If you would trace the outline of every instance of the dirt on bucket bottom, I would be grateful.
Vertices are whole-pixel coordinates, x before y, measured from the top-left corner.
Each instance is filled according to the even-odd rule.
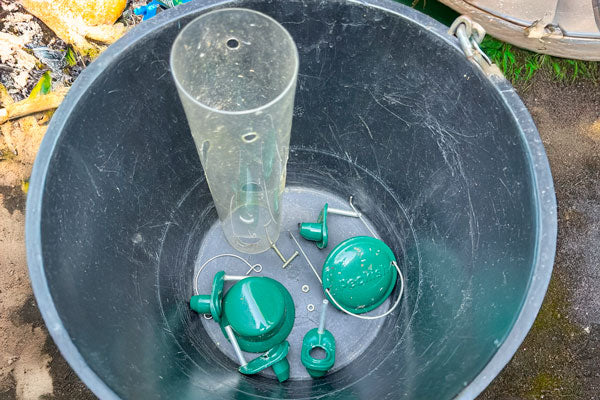
[[[559,240],[554,274],[544,304],[533,328],[511,362],[482,395],[481,399],[538,399],[573,398],[600,399],[600,385],[600,246],[600,109],[600,92],[595,84],[584,82],[570,84],[554,82],[550,77],[537,73],[529,89],[520,93],[536,122],[550,159],[559,205]],[[27,272],[24,237],[24,217],[25,195],[17,179],[0,182],[0,296],[0,399],[94,399],[94,395],[83,385],[61,356],[48,334],[33,297]],[[16,171],[26,179],[31,165],[25,165]],[[9,164],[0,160],[0,175],[6,174]]]

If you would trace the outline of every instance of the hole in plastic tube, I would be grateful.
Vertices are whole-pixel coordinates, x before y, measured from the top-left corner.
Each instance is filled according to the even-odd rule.
[[[206,160],[207,158],[208,151],[210,147],[210,142],[207,140],[202,143],[201,150],[201,155],[203,160]]]
[[[257,140],[259,136],[256,132],[250,132],[243,135],[242,134],[242,139],[247,143],[251,143]]]
[[[247,182],[249,183],[244,183],[241,188],[243,192],[261,192],[262,190],[262,188],[260,184],[252,182]]]
[[[233,38],[232,38],[228,40],[226,44],[231,49],[235,49],[239,47],[239,42],[237,39]]]

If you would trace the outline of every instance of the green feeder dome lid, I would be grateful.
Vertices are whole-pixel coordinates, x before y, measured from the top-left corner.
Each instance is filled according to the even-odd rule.
[[[230,325],[235,334],[241,349],[248,352],[264,352],[285,340],[293,327],[295,316],[295,307],[291,296],[285,287],[280,283],[270,278],[264,277],[249,277],[240,281],[230,288],[225,296],[223,307],[223,313],[220,324],[223,330],[225,326]]]
[[[323,289],[328,299],[338,308],[335,302],[348,311],[358,314],[365,313],[380,306],[391,293],[396,282],[397,276],[396,270],[392,263],[396,261],[394,254],[388,246],[380,240],[372,237],[359,236],[345,240],[333,249],[326,259],[322,271]],[[331,297],[327,292],[329,288]]]

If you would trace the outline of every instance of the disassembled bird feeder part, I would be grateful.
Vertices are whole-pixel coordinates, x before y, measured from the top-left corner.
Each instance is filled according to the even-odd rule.
[[[310,223],[304,222],[299,224],[299,232],[302,237],[307,240],[316,242],[317,247],[320,249],[327,247],[328,241],[327,214],[328,208],[328,204],[325,204],[317,220],[318,221],[314,223]]]
[[[289,378],[289,364],[286,358],[290,345],[285,341],[293,327],[295,316],[295,308],[292,297],[282,284],[268,277],[228,276],[221,270],[214,277],[212,290],[210,295],[196,295],[191,298],[190,305],[193,310],[200,313],[210,313],[215,321],[219,323],[224,335],[233,345],[241,365],[240,372],[246,374],[253,374],[271,366],[279,380],[283,381]],[[253,361],[246,363],[241,351],[257,353],[267,352]],[[238,281],[223,295],[224,281]]]
[[[293,234],[289,232],[290,236],[322,285],[326,298],[323,302],[319,326],[307,332],[303,339],[301,361],[312,378],[321,378],[332,368],[335,362],[335,339],[331,332],[325,329],[326,310],[330,300],[338,310],[360,319],[375,319],[384,317],[393,311],[400,303],[404,288],[404,279],[393,252],[382,240],[368,236],[357,236],[344,240],[331,251],[325,260],[320,276]],[[231,343],[240,363],[239,372],[246,375],[255,374],[271,366],[280,383],[287,380],[290,374],[290,366],[287,357],[289,346],[287,339],[294,325],[295,307],[291,295],[280,282],[267,277],[231,276],[220,270],[214,275],[211,295],[194,295],[190,301],[190,307],[198,313],[209,314],[219,324],[224,335]],[[332,209],[325,204],[316,223],[299,223],[300,233],[305,239],[315,241],[320,249],[325,248],[328,242],[327,219],[328,212],[362,219],[362,214],[355,209],[350,199],[350,204],[354,211]],[[385,313],[375,316],[361,315],[377,308],[391,295],[399,276],[400,286],[397,300]],[[247,273],[258,270],[261,264],[252,265],[237,255],[225,254],[211,258],[199,269],[198,274],[207,263],[219,257],[230,256],[241,259],[250,267]],[[272,241],[271,246],[286,266],[299,254],[297,250],[287,261]],[[247,363],[243,352],[265,353]],[[224,294],[224,281],[237,281],[234,285]],[[323,350],[325,356],[321,359],[310,353],[317,349]],[[308,285],[302,285],[302,292],[307,293],[310,289]],[[314,311],[314,304],[308,304],[307,311]]]
[[[325,329],[326,310],[329,303],[325,298],[322,306],[319,327],[314,328],[307,332],[303,339],[301,354],[301,361],[304,366],[311,377],[315,378],[319,378],[325,375],[333,366],[335,362],[335,339],[331,332]],[[325,353],[325,358],[317,358],[310,354],[316,348],[322,349]]]
[[[356,211],[348,211],[335,208],[329,207],[328,203],[326,203],[320,213],[316,223],[308,223],[304,222],[299,224],[299,232],[302,237],[308,240],[316,242],[317,247],[321,249],[327,247],[328,241],[327,214],[334,214],[350,217],[361,218],[361,213]]]
[[[397,272],[395,268],[396,260],[392,250],[381,240],[367,236],[358,236],[346,240],[337,245],[326,258],[322,271],[323,289],[327,298],[339,309],[356,314],[366,313],[378,307],[389,297],[395,285],[397,277]]]
[[[230,325],[224,328],[230,342],[231,342],[240,363],[239,372],[246,375],[253,375],[267,368],[271,367],[279,381],[282,382],[289,379],[290,371],[289,361],[287,359],[287,355],[289,351],[289,343],[285,341],[274,347],[262,355],[248,362],[247,363],[233,332]]]

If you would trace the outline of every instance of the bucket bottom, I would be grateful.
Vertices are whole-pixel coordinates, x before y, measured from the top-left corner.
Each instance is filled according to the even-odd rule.
[[[260,273],[250,272],[249,276],[260,276],[269,277],[279,281],[286,287],[292,296],[297,311],[294,326],[287,340],[291,344],[288,359],[290,363],[290,379],[306,379],[310,378],[300,359],[300,352],[304,335],[310,330],[318,326],[320,313],[324,296],[321,284],[289,234],[292,233],[320,275],[325,258],[338,243],[350,237],[372,235],[359,218],[330,215],[328,223],[330,238],[328,247],[322,250],[318,249],[314,242],[307,241],[298,235],[298,223],[315,221],[324,204],[328,203],[332,208],[349,209],[348,199],[343,199],[326,192],[299,187],[289,187],[285,190],[283,199],[284,209],[280,235],[276,245],[287,259],[297,250],[300,254],[283,270],[283,263],[273,250],[251,255],[236,252],[226,241],[219,223],[214,224],[204,237],[196,262],[194,276],[206,261],[219,254],[235,254],[245,258],[251,265],[259,264],[263,267]],[[374,320],[363,320],[349,316],[332,308],[327,315],[326,327],[336,338],[336,362],[330,373],[343,368],[366,350],[380,332],[385,318]],[[217,271],[222,270],[231,275],[245,275],[249,270],[248,266],[234,258],[219,258],[207,264],[199,274],[198,283],[199,293],[210,293],[213,276]],[[201,316],[192,316],[201,319],[202,325],[215,347],[236,363],[238,362],[232,346],[225,338],[218,324]],[[390,298],[381,307],[363,315],[378,315],[388,310],[390,306]],[[270,367],[260,373],[266,376],[275,377]],[[260,354],[246,353],[246,360],[251,360]],[[227,282],[225,287],[225,291],[234,284]],[[206,335],[200,340],[207,340]]]

